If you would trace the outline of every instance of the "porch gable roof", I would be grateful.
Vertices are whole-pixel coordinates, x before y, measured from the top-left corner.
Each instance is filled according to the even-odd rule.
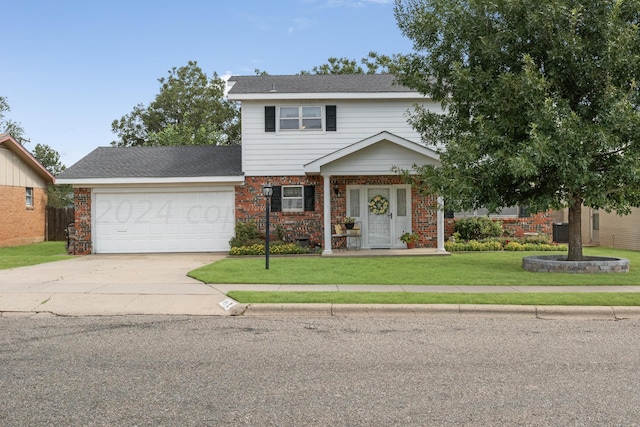
[[[315,175],[320,174],[328,167],[332,164],[336,164],[342,160],[346,161],[348,157],[359,152],[364,153],[368,149],[374,149],[374,146],[385,143],[398,149],[406,151],[411,154],[411,162],[407,165],[407,158],[403,159],[385,158],[392,165],[402,167],[411,167],[412,163],[419,164],[423,163],[435,164],[439,164],[439,154],[435,151],[424,146],[401,137],[386,131],[384,131],[352,144],[308,163],[304,166],[304,170],[307,175]],[[361,174],[391,173],[390,167],[386,170],[373,170]],[[352,163],[358,163],[358,158],[352,157]]]

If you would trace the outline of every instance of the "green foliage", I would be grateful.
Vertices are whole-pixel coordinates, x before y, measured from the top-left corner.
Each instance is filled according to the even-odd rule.
[[[10,134],[17,142],[23,145],[31,141],[24,137],[24,130],[20,124],[5,117],[6,113],[7,113],[11,110],[7,100],[5,97],[0,96],[0,133]]]
[[[237,221],[235,228],[235,236],[229,242],[232,249],[236,247],[250,246],[256,244],[264,244],[265,235],[258,230],[255,222],[253,220],[246,222]]]
[[[488,238],[499,237],[504,235],[504,231],[502,227],[502,222],[498,221],[494,221],[487,217],[469,217],[456,220],[454,224],[454,232],[458,234],[462,240],[476,240]]]
[[[285,243],[283,242],[279,244],[270,245],[270,255],[296,254],[304,254],[308,253],[308,250],[294,243]],[[245,246],[232,247],[230,251],[230,255],[265,255],[265,243],[260,244],[256,244]]]
[[[540,251],[544,252],[549,251],[563,252],[568,250],[567,245],[559,245],[547,243],[536,243],[523,240],[521,242],[515,241],[509,241],[503,242],[499,239],[494,240],[489,240],[481,241],[473,240],[461,242],[445,242],[445,250],[449,252],[468,252],[491,251]]]
[[[357,61],[348,59],[343,57],[339,58],[332,57],[328,58],[328,63],[313,67],[312,71],[302,71],[298,74],[303,75],[315,74],[318,75],[341,74],[368,74],[389,73],[393,65],[392,58],[386,55],[381,55],[371,51],[366,58],[362,58],[359,65]],[[256,74],[260,75],[266,73],[256,70]]]
[[[153,145],[227,145],[240,143],[240,133],[239,110],[236,103],[228,101],[224,96],[226,83],[215,74],[210,79],[194,61],[189,61],[188,65],[179,68],[173,67],[169,72],[168,77],[157,79],[161,85],[159,95],[146,107],[142,104],[136,105],[132,112],[112,122],[112,131],[120,138],[111,145],[122,146]]]
[[[582,247],[579,235],[580,205],[626,214],[632,206],[640,206],[640,92],[637,79],[640,74],[640,1],[558,0],[539,2],[528,0],[491,1],[487,0],[396,0],[395,14],[401,31],[414,42],[415,52],[401,57],[396,73],[402,83],[430,96],[443,107],[445,115],[418,107],[410,120],[427,144],[441,146],[441,167],[417,166],[415,184],[424,190],[437,191],[454,211],[485,207],[493,211],[502,206],[527,205],[531,212],[568,207],[572,225],[569,230],[571,245],[569,259],[582,258]]]
[[[65,170],[65,166],[60,162],[60,157],[58,152],[47,145],[41,144],[36,144],[32,154],[52,175],[56,176]],[[48,204],[49,206],[60,207],[65,207],[73,204],[73,190],[71,185],[49,185],[47,188]]]

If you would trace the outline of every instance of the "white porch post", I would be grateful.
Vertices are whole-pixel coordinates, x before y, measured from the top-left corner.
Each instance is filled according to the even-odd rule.
[[[323,214],[324,222],[324,246],[323,255],[328,255],[332,254],[331,239],[332,232],[331,225],[331,208],[330,179],[330,175],[323,175],[323,186],[324,190],[323,194],[324,202]]]
[[[444,243],[444,202],[442,198],[438,196],[437,201],[438,208],[437,215],[437,252],[445,252]]]

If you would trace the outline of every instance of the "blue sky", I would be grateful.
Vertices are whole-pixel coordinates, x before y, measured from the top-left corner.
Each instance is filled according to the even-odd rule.
[[[111,131],[111,122],[130,112],[137,103],[149,104],[159,91],[158,78],[166,76],[169,69],[182,66],[195,59],[207,74],[253,75],[256,68],[272,74],[294,74],[327,62],[328,57],[343,57],[359,60],[372,51],[384,54],[405,53],[411,51],[411,42],[400,34],[393,13],[393,0],[183,0],[179,2],[163,0],[0,0],[3,19],[2,66],[0,70],[0,96],[6,97],[11,108],[8,118],[20,123],[31,142],[25,147],[31,151],[39,143],[48,145],[60,153],[62,162],[67,168],[98,146],[108,146],[116,137]]]

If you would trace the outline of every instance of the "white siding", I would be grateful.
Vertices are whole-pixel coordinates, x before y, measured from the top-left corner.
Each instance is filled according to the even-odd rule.
[[[384,141],[339,159],[322,167],[322,172],[332,175],[369,175],[378,174],[382,171],[388,171],[390,174],[393,166],[397,166],[403,169],[411,169],[413,164],[436,164],[433,159],[421,156],[412,151],[393,143]]]
[[[47,184],[31,167],[10,150],[0,146],[0,186],[28,187],[39,188],[46,188]]]
[[[415,142],[420,142],[420,136],[407,122],[408,114],[414,102],[405,100],[388,100],[347,101],[325,100],[307,101],[296,104],[290,102],[242,101],[242,123],[243,169],[246,176],[285,175],[303,175],[305,164],[352,144],[384,131]],[[313,131],[292,131],[264,132],[264,109],[265,105],[337,105],[337,132]],[[441,111],[439,105],[433,104],[428,105],[433,111]]]

